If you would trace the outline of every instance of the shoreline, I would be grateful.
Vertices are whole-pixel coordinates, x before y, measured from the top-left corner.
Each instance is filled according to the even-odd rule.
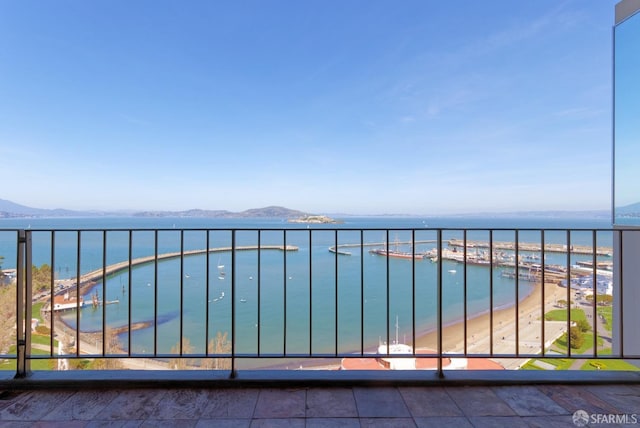
[[[490,322],[490,311],[485,311],[467,319],[467,354],[483,354],[483,358],[489,358],[490,351],[488,342]],[[513,334],[515,330],[515,304],[504,307],[495,308],[493,312],[493,331],[494,335],[493,354],[499,355],[507,353],[515,355],[515,344],[503,352],[504,344],[500,343],[500,339]],[[519,314],[519,328],[522,332],[528,325],[541,320],[542,312],[541,304],[542,292],[542,287],[541,283],[536,283],[530,293],[520,299],[518,306]],[[286,362],[265,365],[257,368],[261,370],[278,369],[292,369],[317,370],[322,369],[335,370],[340,368],[341,362],[331,358],[325,359],[309,359],[292,359]],[[464,320],[460,319],[443,326],[443,348],[442,353],[464,353]],[[544,314],[555,308],[555,301],[567,298],[567,289],[555,283],[547,282],[545,286]],[[422,349],[437,350],[437,329],[433,328],[424,333],[416,334],[416,342],[412,345],[415,350]],[[551,328],[545,326],[545,343],[552,338]],[[528,353],[525,349],[525,339],[520,337],[520,353]],[[367,352],[371,352],[371,358],[375,358],[376,347],[365,349],[365,359]],[[530,358],[522,357],[527,360]]]
[[[542,285],[538,282],[529,294],[520,300],[518,306],[519,314],[519,325],[520,329],[534,321],[540,321],[543,311],[541,306],[542,302]],[[479,351],[471,351],[472,347],[478,346],[482,339],[488,340],[490,329],[490,312],[487,311],[467,319],[467,352],[475,354]],[[443,326],[442,333],[442,352],[464,353],[464,319]],[[516,322],[515,305],[493,310],[494,353],[499,353],[495,350],[498,336],[502,337],[504,332],[515,332]],[[567,289],[554,283],[546,282],[545,287],[544,313],[551,309],[559,299],[566,299]],[[437,329],[433,329],[416,337],[415,348],[425,348],[438,349],[438,340]],[[488,354],[490,350],[488,346],[482,353]]]
[[[484,316],[489,317],[489,314],[493,311],[490,309],[485,309],[479,312],[468,314],[467,323],[472,322]],[[511,309],[515,309],[515,303],[507,303],[493,307],[494,320],[496,314],[503,311],[507,311]],[[435,334],[437,330],[437,326],[436,327],[428,328],[416,333],[416,342],[431,334]],[[464,322],[464,317],[461,316],[451,321],[443,321],[443,331],[450,327],[453,327]],[[521,307],[524,301],[528,299],[535,291],[536,287],[540,286],[537,284],[532,286],[530,291],[525,295],[520,298],[518,305]]]
[[[503,353],[499,348],[504,346],[499,340],[515,333],[515,304],[493,308],[493,353],[489,346],[490,320],[491,313],[489,309],[469,317],[466,322],[467,326],[467,354],[502,354],[506,353],[515,354],[514,344]],[[541,307],[542,287],[541,283],[535,283],[530,293],[520,299],[518,304],[519,316],[519,329],[523,330],[525,325],[541,319],[543,311]],[[464,319],[459,319],[443,325],[442,332],[442,353],[464,353]],[[567,298],[567,289],[555,283],[547,282],[545,286],[544,314],[554,307],[557,300]],[[428,348],[434,351],[438,349],[438,339],[437,328],[433,328],[427,331],[416,334],[416,340],[412,345],[414,349]],[[286,363],[267,364],[257,369],[264,369],[286,366],[305,366],[304,369],[317,369],[312,358],[297,360]],[[147,321],[132,323],[132,331],[149,327],[151,323]],[[127,331],[128,325],[114,328],[118,335]],[[65,328],[75,333],[75,330],[60,317],[57,321],[62,322]],[[80,336],[93,335],[99,332],[87,332],[79,331]],[[322,365],[330,367],[335,365],[339,366],[340,362],[333,364],[329,362]],[[117,353],[123,352],[126,359],[127,350],[119,349]],[[550,339],[545,331],[545,340]],[[524,347],[521,343],[521,353]],[[244,365],[239,360],[239,366]]]

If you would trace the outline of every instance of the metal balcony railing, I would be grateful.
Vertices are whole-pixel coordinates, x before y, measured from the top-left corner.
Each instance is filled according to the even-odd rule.
[[[62,370],[86,368],[133,369],[191,369],[226,370],[232,378],[240,369],[267,369],[428,370],[442,376],[450,369],[493,369],[554,366],[555,361],[606,367],[606,360],[639,358],[626,353],[622,337],[622,314],[612,317],[612,293],[624,293],[623,283],[613,291],[614,251],[614,237],[620,230],[602,229],[332,229],[320,227],[304,229],[167,229],[0,230],[0,255],[5,268],[1,279],[3,308],[16,308],[3,314],[4,329],[0,333],[0,359],[21,378],[33,370]]]

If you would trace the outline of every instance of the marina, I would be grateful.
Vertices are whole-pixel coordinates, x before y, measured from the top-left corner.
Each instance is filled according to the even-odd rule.
[[[55,292],[65,291],[82,299],[82,307],[71,303],[70,310],[59,312],[59,318],[69,330],[84,335],[104,328],[117,329],[124,352],[146,354],[153,348],[159,354],[169,353],[181,336],[189,340],[196,353],[204,353],[208,340],[218,332],[227,332],[234,337],[237,355],[293,355],[311,353],[321,355],[364,349],[374,351],[381,338],[389,343],[388,333],[394,328],[380,313],[400,314],[402,334],[413,347],[413,339],[433,330],[436,320],[437,287],[440,280],[444,291],[441,296],[443,324],[455,323],[465,316],[460,301],[467,283],[466,311],[469,317],[485,313],[492,308],[506,308],[515,305],[514,296],[527,297],[540,281],[523,280],[523,267],[519,278],[501,272],[515,269],[515,251],[471,247],[467,252],[468,263],[464,270],[456,265],[464,261],[464,248],[448,246],[449,238],[438,243],[436,229],[409,229],[410,219],[397,220],[398,229],[389,229],[386,235],[396,236],[385,255],[385,241],[380,239],[382,219],[367,220],[357,225],[371,229],[354,229],[354,225],[344,225],[345,229],[279,229],[281,222],[246,221],[244,231],[231,221],[216,223],[217,229],[205,229],[195,218],[188,223],[195,229],[182,231],[160,230],[158,240],[143,220],[127,220],[142,229],[95,231],[97,224],[107,227],[110,220],[101,219],[88,224],[92,231],[56,231],[54,251],[48,230],[34,231],[34,265],[51,264],[56,275]],[[566,280],[566,253],[545,253],[545,282]],[[541,254],[521,251],[517,254],[521,263],[529,263],[532,276],[541,276]],[[439,278],[438,264],[420,257],[415,264],[409,262],[413,255],[437,255],[436,248],[443,247],[440,255],[443,259]],[[572,255],[572,263],[591,260],[592,255]],[[570,240],[579,246],[589,241],[584,234]],[[495,231],[496,242],[506,242],[504,231]],[[498,269],[489,269],[491,259],[505,264]],[[261,363],[243,359],[242,364],[248,368]],[[408,253],[408,257],[393,257],[393,251]],[[97,290],[98,309],[90,304]],[[598,242],[605,244],[607,235],[603,233]],[[561,242],[562,235],[556,234],[553,243]],[[144,327],[127,330],[130,324]],[[469,230],[469,236],[481,235]],[[488,288],[491,277],[493,293]]]
[[[496,250],[504,250],[515,251],[516,247],[514,242],[492,242],[491,244],[487,241],[479,241],[467,240],[466,245],[467,251],[472,250],[477,248],[486,249],[490,247]],[[518,242],[518,251],[531,252],[541,252],[542,247],[540,243],[536,243]],[[567,245],[555,243],[545,243],[543,251],[553,253],[567,253]],[[593,247],[584,245],[570,245],[569,249],[570,253],[588,255],[593,254]],[[596,247],[596,256],[612,257],[612,248],[608,247]],[[460,248],[464,248],[465,244],[465,240],[455,239],[450,239],[447,244],[451,247]]]
[[[501,241],[493,242],[477,240],[467,240],[465,249],[465,240],[455,239],[446,240],[447,247],[440,249],[433,246],[438,241],[432,240],[395,241],[392,249],[385,243],[342,244],[329,247],[330,252],[349,256],[353,254],[344,248],[372,246],[381,248],[370,249],[369,253],[385,257],[404,259],[411,259],[415,261],[427,259],[437,264],[439,257],[445,260],[472,266],[493,266],[512,269],[501,273],[504,278],[517,279],[531,282],[541,280],[542,270],[549,280],[559,281],[567,277],[567,269],[564,265],[547,263],[545,254],[545,263],[541,263],[542,244],[538,243],[526,242],[518,242],[518,259],[516,264],[516,246],[514,242]],[[551,254],[573,254],[587,256],[593,256],[593,247],[585,245],[571,245],[567,251],[567,245],[555,243],[545,243],[544,251]],[[571,266],[570,274],[572,278],[581,277],[593,273],[593,260],[578,260],[575,265]],[[598,260],[595,265],[598,272],[602,270],[611,271],[612,267],[612,260]],[[609,258],[612,253],[612,247],[596,247],[596,256]],[[411,249],[419,244],[432,244],[432,248],[421,253]],[[514,273],[517,265],[518,274]],[[449,269],[449,274],[456,271]]]

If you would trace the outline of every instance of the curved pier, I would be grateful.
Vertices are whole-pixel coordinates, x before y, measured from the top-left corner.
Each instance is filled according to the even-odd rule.
[[[239,251],[273,250],[284,251],[298,251],[299,247],[291,245],[284,246],[280,245],[264,245],[260,246],[238,246],[234,248],[230,247],[221,247],[206,249],[191,250],[180,252],[176,252],[154,255],[142,257],[113,264],[87,273],[81,276],[78,282],[81,287],[97,280],[101,280],[103,276],[107,277],[128,269],[131,267],[152,263],[156,261],[165,260],[175,258],[184,257],[208,253]],[[67,282],[69,286],[76,282],[74,278],[61,281],[62,283]]]

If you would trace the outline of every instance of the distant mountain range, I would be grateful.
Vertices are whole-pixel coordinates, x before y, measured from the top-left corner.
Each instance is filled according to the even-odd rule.
[[[262,208],[249,209],[241,212],[234,212],[226,210],[212,210],[194,209],[179,211],[142,211],[138,212],[130,211],[125,212],[89,211],[78,211],[63,209],[43,209],[30,207],[18,204],[11,201],[0,199],[0,218],[49,217],[97,217],[104,216],[167,217],[223,218],[276,218],[289,219],[300,218],[311,215],[317,215],[317,213],[309,213],[278,206],[270,206]],[[441,215],[437,217],[547,217],[574,218],[578,217],[605,218],[610,216],[610,212],[606,210],[590,211],[536,211],[501,213],[491,212]],[[617,214],[628,216],[640,216],[640,202],[623,207],[617,208]],[[336,214],[322,213],[334,217],[365,217],[370,215]],[[387,214],[385,215],[376,215],[373,217],[415,217],[416,215]]]
[[[0,218],[40,217],[58,217],[81,216],[90,216],[101,215],[100,213],[94,212],[89,212],[75,211],[63,209],[42,209],[29,207],[15,203],[11,201],[0,199]]]
[[[269,206],[269,207],[250,209],[239,212],[233,212],[225,210],[210,210],[194,209],[183,211],[146,211],[132,214],[137,217],[188,217],[211,218],[300,218],[309,214],[299,211],[277,206]]]
[[[616,216],[635,217],[640,217],[640,202],[636,203],[621,207],[616,207],[615,212],[616,210]]]
[[[34,208],[18,204],[11,201],[0,199],[0,218],[50,217],[84,217],[117,216],[156,217],[190,217],[213,218],[297,218],[309,215],[309,213],[277,206],[272,206],[261,208],[251,209],[240,212],[233,212],[225,210],[208,210],[194,209],[183,211],[165,211],[121,212],[83,211],[78,211],[63,209],[46,209]]]

